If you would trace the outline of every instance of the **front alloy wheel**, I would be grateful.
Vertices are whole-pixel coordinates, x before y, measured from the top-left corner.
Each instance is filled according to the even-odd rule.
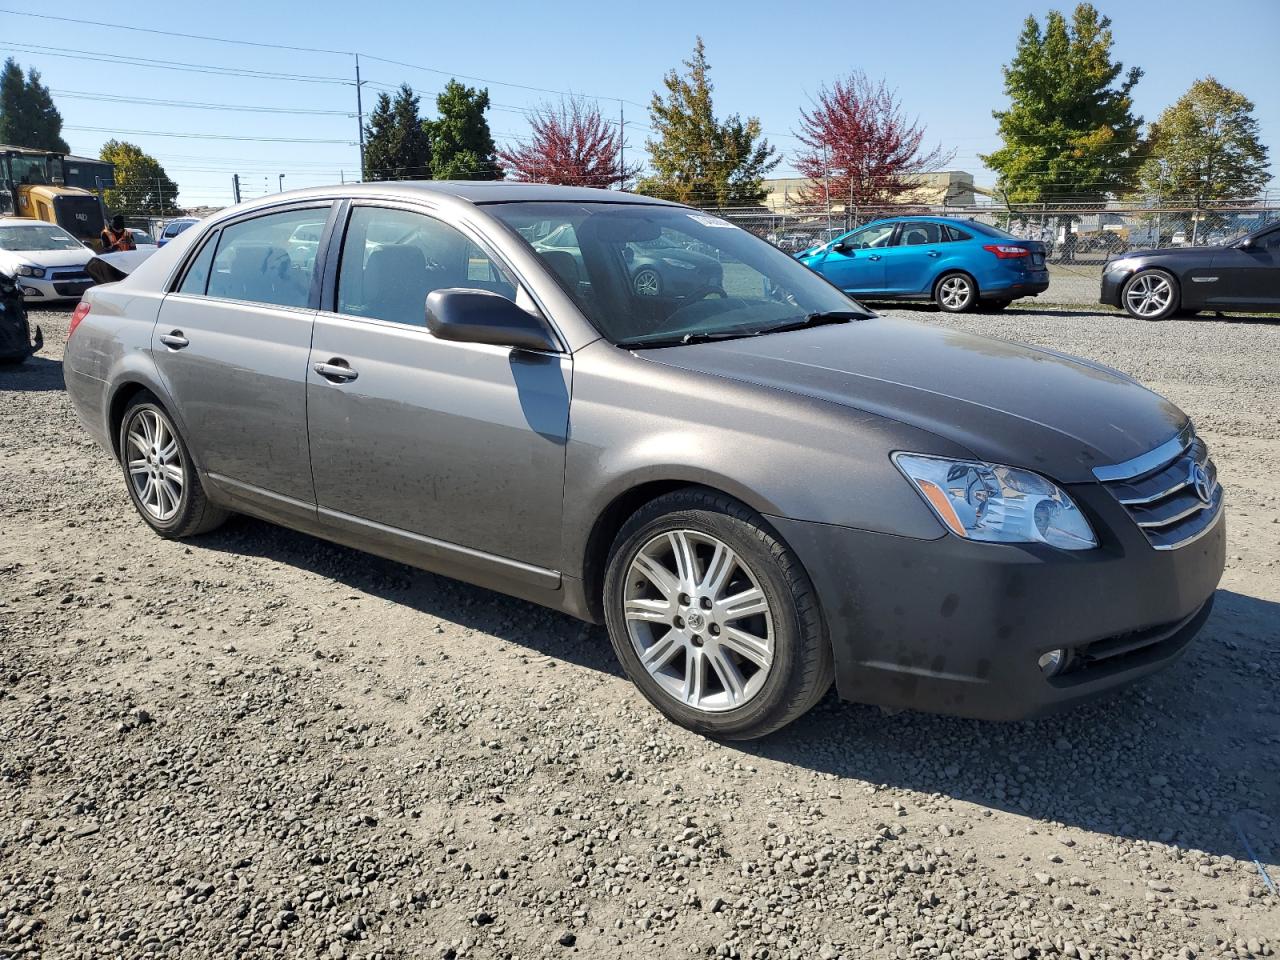
[[[655,297],[660,295],[662,286],[661,277],[655,268],[645,267],[638,271],[633,277],[633,289],[637,295],[647,297]]]
[[[1127,312],[1136,319],[1153,320],[1161,320],[1171,315],[1178,307],[1178,298],[1174,279],[1171,275],[1160,270],[1148,270],[1135,275],[1128,280],[1123,290],[1122,301]]]
[[[809,709],[829,689],[833,676],[832,656],[811,582],[795,556],[763,518],[738,501],[714,491],[693,487],[663,495],[640,509],[620,530],[610,556],[604,587],[604,612],[613,646],[630,679],[663,714],[694,731],[729,739],[752,739],[776,730]]]

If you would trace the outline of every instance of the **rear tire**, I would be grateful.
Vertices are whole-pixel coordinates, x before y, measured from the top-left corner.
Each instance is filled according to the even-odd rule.
[[[951,272],[940,277],[935,284],[933,291],[933,298],[941,310],[950,313],[962,313],[971,311],[978,302],[978,288],[973,278],[967,274],[959,272]]]
[[[122,416],[119,431],[120,460],[127,489],[137,511],[156,533],[165,539],[177,539],[205,533],[222,524],[230,514],[209,501],[183,438],[169,415],[152,394],[143,391],[131,399]]]
[[[829,690],[835,671],[814,588],[797,557],[777,536],[762,517],[737,500],[711,490],[688,488],[665,495],[644,506],[624,525],[613,544],[604,587],[604,606],[611,642],[627,675],[653,705],[674,722],[703,735],[732,740],[756,739],[783,727],[812,707]]]

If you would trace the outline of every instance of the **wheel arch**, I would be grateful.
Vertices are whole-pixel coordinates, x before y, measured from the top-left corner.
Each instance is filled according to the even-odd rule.
[[[973,272],[965,267],[959,266],[947,266],[936,275],[929,289],[931,299],[936,303],[938,299],[937,294],[939,285],[949,276],[958,274],[964,276],[973,284],[974,290],[973,302],[977,302],[981,297],[981,285]]]
[[[1141,266],[1126,278],[1120,288],[1118,299],[1121,307],[1127,311],[1126,300],[1126,295],[1129,288],[1138,278],[1146,274],[1159,273],[1167,277],[1172,285],[1174,297],[1174,303],[1166,317],[1172,317],[1183,307],[1185,298],[1183,292],[1185,288],[1182,279],[1177,272],[1169,267],[1159,263],[1150,263]]]

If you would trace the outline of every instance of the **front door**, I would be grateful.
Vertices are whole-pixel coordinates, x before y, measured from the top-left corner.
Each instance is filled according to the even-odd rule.
[[[883,253],[892,240],[895,227],[894,222],[870,225],[846,235],[828,249],[825,259],[815,264],[817,271],[841,289],[852,294],[884,292],[886,280]],[[837,244],[843,250],[835,250]]]
[[[1229,248],[1214,256],[1213,271],[1218,277],[1207,300],[1209,304],[1230,308],[1275,306],[1280,304],[1280,227],[1255,238],[1250,246]]]
[[[561,509],[569,409],[570,357],[435,339],[425,327],[425,298],[431,290],[456,287],[486,289],[533,308],[511,273],[482,246],[453,226],[415,210],[357,204],[352,206],[343,241],[333,308],[317,317],[308,373],[308,426],[317,498],[322,518],[350,525],[364,520],[364,534],[374,536],[379,525],[499,558],[553,570],[559,566]]]
[[[246,498],[286,509],[290,507],[314,510],[314,496],[306,437],[306,373],[314,316],[313,267],[299,265],[288,255],[287,240],[300,225],[324,226],[331,206],[326,203],[260,215],[226,225],[206,239],[175,292],[165,297],[153,335],[152,354],[171,395],[194,457],[214,482]]]

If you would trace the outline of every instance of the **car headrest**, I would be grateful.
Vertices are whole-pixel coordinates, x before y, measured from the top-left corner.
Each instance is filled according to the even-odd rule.
[[[540,251],[539,255],[562,282],[572,289],[576,288],[581,279],[578,264],[572,254],[562,251]]]
[[[428,270],[425,256],[419,247],[409,244],[388,244],[376,248],[369,254],[364,273],[364,302],[369,313],[381,319],[419,325],[425,324],[425,301],[427,293],[440,285]]]
[[[920,229],[913,229],[906,234],[905,241],[906,245],[916,245],[928,243],[928,238],[926,232]]]

